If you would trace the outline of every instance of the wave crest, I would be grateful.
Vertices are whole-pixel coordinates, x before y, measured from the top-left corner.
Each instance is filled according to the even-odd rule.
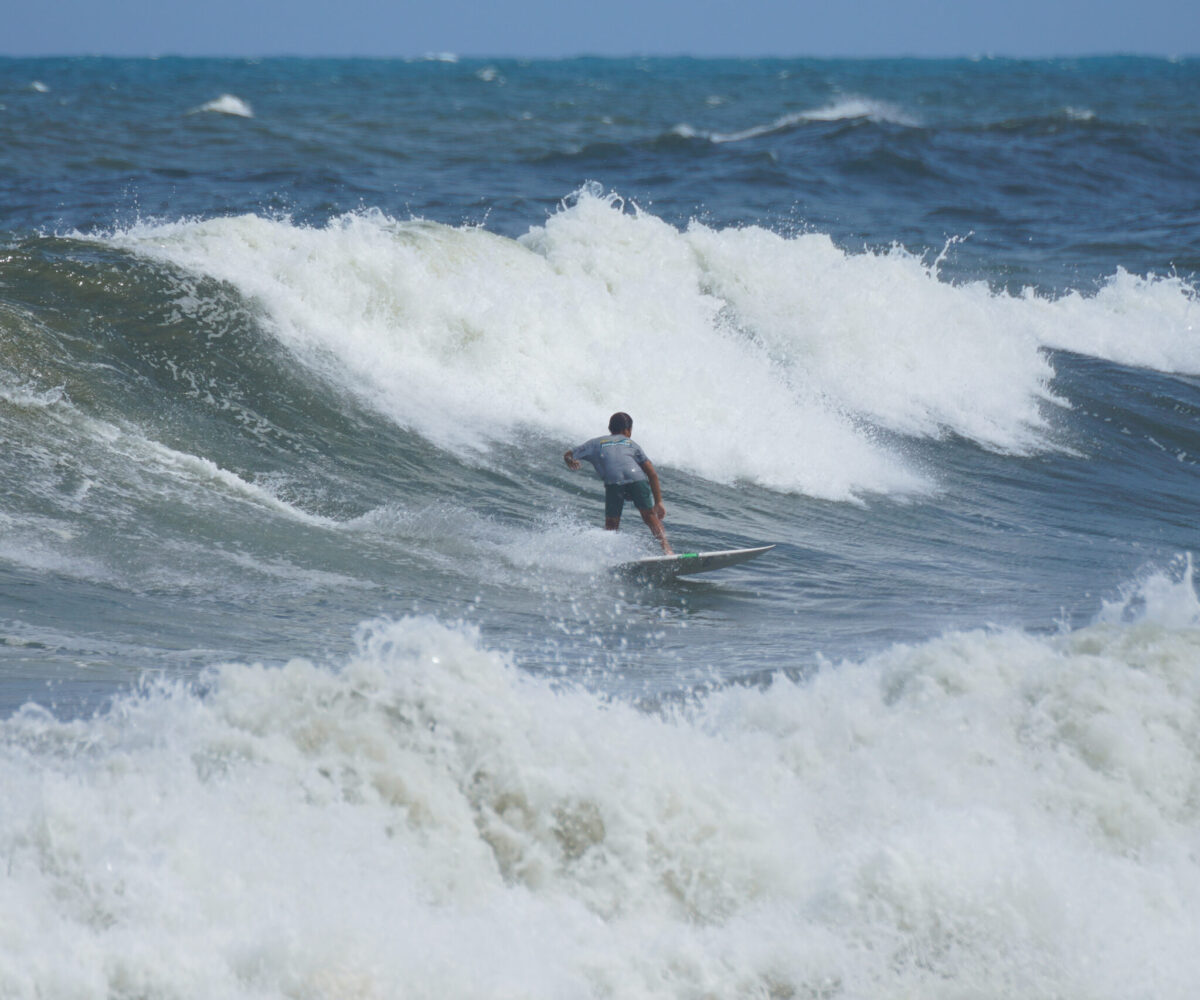
[[[831,498],[921,490],[926,484],[879,436],[877,432],[936,439],[952,433],[1001,452],[1028,453],[1052,445],[1046,407],[1057,405],[1048,348],[1062,348],[1174,370],[1200,370],[1200,348],[1188,331],[1194,292],[1182,279],[1135,279],[1120,273],[1095,297],[1011,295],[979,283],[952,285],[940,280],[936,266],[901,249],[848,254],[821,233],[785,237],[757,227],[717,230],[695,223],[682,231],[617,198],[586,189],[517,242],[478,229],[396,221],[376,212],[346,215],[319,229],[254,216],[136,227],[111,237],[114,243],[228,282],[256,305],[270,333],[323,378],[346,388],[400,424],[464,456],[476,455],[523,427],[574,444],[602,426],[614,408],[636,413],[643,443],[656,460],[720,482],[746,481]]]

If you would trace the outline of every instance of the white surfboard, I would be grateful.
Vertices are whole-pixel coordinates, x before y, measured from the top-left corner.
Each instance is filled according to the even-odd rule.
[[[711,571],[753,559],[774,548],[775,544],[758,547],[697,553],[683,553],[646,558],[617,565],[616,571],[626,575],[654,579],[664,579]]]

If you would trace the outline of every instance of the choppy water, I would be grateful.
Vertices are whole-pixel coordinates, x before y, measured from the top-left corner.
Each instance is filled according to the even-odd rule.
[[[234,62],[166,59],[0,61],[0,996],[1192,997],[1200,980],[1200,607],[1191,570],[1200,495],[1200,65],[1195,60],[899,61]],[[718,575],[650,588],[612,576],[609,566],[653,549],[641,525],[604,533],[599,484],[562,466],[561,451],[599,432],[615,408],[627,410],[664,483],[668,530],[677,549],[779,543],[768,558]]]

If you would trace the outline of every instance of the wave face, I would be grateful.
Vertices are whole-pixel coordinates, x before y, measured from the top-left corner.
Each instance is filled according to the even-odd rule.
[[[1193,565],[1200,478],[1198,63],[1133,59],[1034,62],[583,60],[543,63],[432,57],[426,61],[0,60],[0,996],[227,997],[962,997],[1192,998],[1197,969],[1200,607]],[[560,460],[623,409],[661,475],[670,539],[682,551],[776,543],[769,556],[717,574],[647,587],[610,570],[655,548],[632,510],[618,532],[604,532],[601,485]]]
[[[1056,404],[1048,347],[1171,372],[1200,375],[1200,345],[1193,333],[1196,290],[1180,277],[1138,279],[1119,271],[1093,296],[1012,295],[977,283],[955,286],[938,280],[937,266],[903,251],[849,254],[818,233],[787,238],[757,227],[721,231],[695,223],[682,232],[603,193],[583,191],[568,206],[515,242],[481,230],[393,220],[377,213],[344,216],[319,229],[256,216],[136,227],[106,242],[227,283],[260,309],[273,336],[308,367],[437,445],[468,455],[524,426],[571,440],[583,412],[589,425],[603,427],[612,399],[625,400],[653,423],[662,459],[712,481],[742,481],[834,499],[918,489],[922,479],[877,442],[876,430],[935,439],[951,433],[1001,452],[1030,453],[1051,445],[1047,407]],[[778,427],[799,429],[785,453],[778,448]]]

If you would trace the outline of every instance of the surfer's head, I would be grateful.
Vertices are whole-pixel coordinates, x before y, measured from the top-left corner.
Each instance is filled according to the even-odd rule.
[[[623,434],[627,432],[631,432],[633,420],[629,414],[622,412],[616,412],[610,418],[608,425],[609,432],[612,434]]]

